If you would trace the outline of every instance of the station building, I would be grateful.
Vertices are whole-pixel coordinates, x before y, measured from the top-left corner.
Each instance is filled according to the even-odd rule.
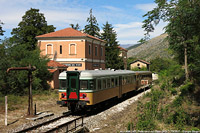
[[[130,68],[132,69],[136,68],[141,69],[143,67],[148,69],[146,70],[150,70],[150,63],[146,61],[139,59],[136,60],[130,63]]]
[[[74,70],[87,70],[100,69],[105,69],[105,44],[106,42],[100,39],[82,32],[74,29],[72,28],[67,28],[61,30],[41,35],[37,36],[36,38],[38,41],[38,47],[39,47],[41,51],[41,55],[46,55],[52,60],[64,65],[68,66],[67,70],[69,71]]]

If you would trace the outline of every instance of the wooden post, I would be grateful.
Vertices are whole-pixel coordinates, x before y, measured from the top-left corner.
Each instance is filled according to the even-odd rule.
[[[7,126],[7,96],[5,96],[5,126]]]

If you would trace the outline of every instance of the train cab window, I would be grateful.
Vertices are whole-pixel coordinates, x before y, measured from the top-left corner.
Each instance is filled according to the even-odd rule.
[[[115,86],[115,82],[114,78],[111,78],[111,86],[114,87]]]
[[[106,89],[106,79],[103,79],[103,89]]]
[[[110,88],[111,86],[110,78],[108,79],[107,80],[107,88]]]
[[[66,88],[67,86],[66,80],[60,80],[60,88]]]
[[[91,90],[95,90],[96,89],[95,84],[96,80],[91,80],[90,79],[89,84]]]
[[[87,80],[84,80],[80,81],[80,88],[81,90],[85,90],[88,89],[88,81]]]
[[[101,84],[101,80],[99,78],[98,83],[98,90],[101,90],[102,86]]]

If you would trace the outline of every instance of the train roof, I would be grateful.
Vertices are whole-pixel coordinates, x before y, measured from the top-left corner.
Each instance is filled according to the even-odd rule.
[[[59,79],[66,79],[66,72],[68,71],[64,71],[59,74]]]
[[[80,72],[80,79],[91,79],[101,77],[106,77],[111,76],[111,77],[113,76],[126,75],[132,74],[137,75],[138,73],[142,74],[151,73],[150,71],[139,71],[123,70],[85,70],[81,71],[77,71]],[[65,71],[61,73],[60,72],[59,79],[66,79],[66,71]]]
[[[122,75],[127,74],[135,74],[135,73],[134,71],[126,70],[114,70],[116,71],[112,70],[84,70],[86,71],[81,71],[80,74],[80,79],[91,78],[103,77],[114,76]]]

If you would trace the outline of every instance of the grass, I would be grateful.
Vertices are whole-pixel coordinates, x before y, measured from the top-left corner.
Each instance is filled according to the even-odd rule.
[[[27,96],[10,95],[7,95],[8,103],[8,111],[12,111],[26,107],[28,104],[28,93]],[[39,90],[35,91],[34,89],[33,94],[33,102],[42,101],[49,99],[58,99],[58,92],[55,90]],[[0,110],[1,110],[0,112],[4,112],[5,110],[5,95],[4,97],[1,93],[0,96]]]
[[[134,130],[142,130],[146,131],[159,130],[177,130],[181,131],[185,130],[190,131],[200,131],[200,123],[199,125],[200,117],[200,112],[199,114],[200,107],[198,103],[199,102],[194,99],[195,93],[195,88],[194,84],[190,83],[191,82],[186,83],[180,87],[176,88],[171,88],[173,87],[169,85],[169,86],[162,82],[159,87],[158,85],[153,87],[151,92],[145,95],[142,99],[150,97],[149,98],[151,99],[145,102],[142,101],[138,102],[137,109],[137,116],[135,119],[134,124],[135,122]],[[128,123],[127,129],[129,130],[131,126],[132,128],[133,123]],[[158,124],[155,123],[160,123]]]

